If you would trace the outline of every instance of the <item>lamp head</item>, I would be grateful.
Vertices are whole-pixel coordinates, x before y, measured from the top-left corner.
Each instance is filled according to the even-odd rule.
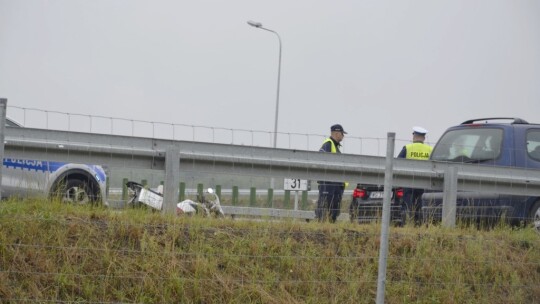
[[[249,20],[249,21],[246,22],[251,26],[258,28],[262,27],[262,23]]]

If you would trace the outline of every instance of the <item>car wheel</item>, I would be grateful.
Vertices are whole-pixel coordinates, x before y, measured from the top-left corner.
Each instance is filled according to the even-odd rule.
[[[96,196],[89,185],[89,184],[84,181],[77,179],[68,179],[64,185],[59,186],[56,192],[56,197],[58,197],[62,202],[78,204],[85,204],[92,203],[96,201]]]
[[[532,219],[534,229],[539,233],[540,233],[540,200],[537,200],[531,209],[530,216]]]

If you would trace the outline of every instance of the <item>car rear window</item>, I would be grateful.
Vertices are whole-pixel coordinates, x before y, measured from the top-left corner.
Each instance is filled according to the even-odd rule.
[[[431,155],[431,160],[443,161],[466,162],[479,162],[486,161],[498,158],[501,152],[501,147],[503,135],[503,130],[500,128],[464,128],[448,131],[443,135],[434,149]]]

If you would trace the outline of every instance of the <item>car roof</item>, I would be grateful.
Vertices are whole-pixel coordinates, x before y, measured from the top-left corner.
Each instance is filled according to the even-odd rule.
[[[461,125],[470,124],[478,124],[482,123],[487,124],[487,123],[508,124],[529,124],[528,122],[523,119],[515,117],[493,117],[489,118],[481,118],[468,120],[462,123],[461,124]],[[503,121],[507,121],[505,123],[501,122]]]
[[[482,127],[484,126],[510,128],[524,128],[522,129],[536,128],[540,127],[540,124],[536,123],[530,123],[522,118],[514,117],[493,117],[489,118],[485,118],[471,119],[463,122],[460,124],[449,128],[454,129],[473,127]]]

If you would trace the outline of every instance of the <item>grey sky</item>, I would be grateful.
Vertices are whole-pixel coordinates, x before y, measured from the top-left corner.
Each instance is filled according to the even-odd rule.
[[[67,112],[229,128],[273,131],[278,67],[278,40],[273,34],[247,25],[246,20],[255,20],[280,34],[283,45],[279,124],[279,132],[328,134],[330,125],[340,122],[351,136],[386,138],[387,132],[396,132],[397,139],[410,140],[411,126],[419,125],[429,130],[429,141],[436,141],[447,127],[472,118],[498,116],[517,116],[533,122],[540,122],[540,1],[498,0],[470,1],[307,1],[234,1],[47,0],[0,0],[0,96],[8,98],[8,105]]]

